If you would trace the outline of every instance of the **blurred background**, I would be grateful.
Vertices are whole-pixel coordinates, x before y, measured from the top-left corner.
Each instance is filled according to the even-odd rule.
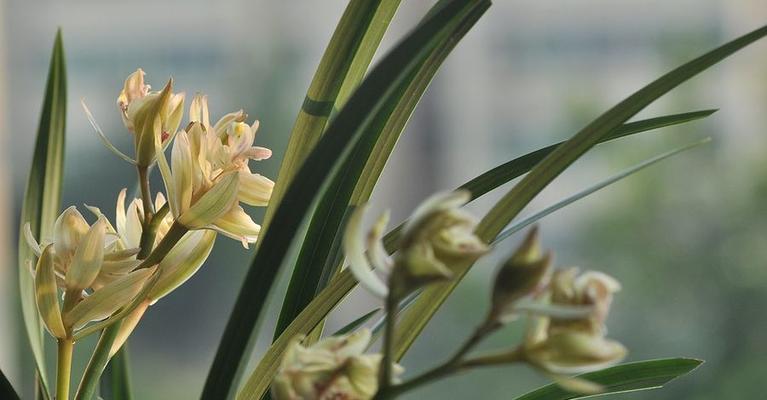
[[[763,40],[673,91],[640,114],[638,118],[709,108],[721,109],[708,119],[599,146],[560,177],[525,212],[531,213],[631,165],[669,149],[710,135],[713,143],[667,161],[546,218],[541,224],[545,244],[556,252],[558,265],[604,270],[624,283],[609,321],[610,335],[628,345],[631,360],[686,355],[707,360],[698,371],[660,391],[623,395],[627,399],[679,399],[761,398],[767,372],[764,310],[767,305],[767,222],[764,216],[767,193],[767,41]],[[213,117],[242,107],[261,122],[258,144],[272,148],[277,156],[254,167],[274,179],[289,132],[319,58],[345,6],[346,1],[145,0],[126,2],[0,0],[0,172],[2,266],[0,273],[0,367],[29,395],[31,362],[23,356],[27,345],[19,317],[14,256],[21,198],[31,157],[55,28],[63,28],[69,82],[64,206],[91,204],[113,213],[117,191],[133,184],[133,169],[102,147],[78,104],[83,97],[109,137],[129,153],[132,140],[121,124],[115,101],[125,77],[140,66],[157,89],[172,75],[180,91],[209,93]],[[600,113],[671,68],[767,22],[767,7],[762,0],[562,0],[558,1],[510,0],[497,2],[449,58],[431,86],[398,145],[374,195],[374,209],[392,208],[394,221],[404,218],[419,201],[434,191],[452,188],[504,161],[570,136]],[[184,399],[197,398],[253,250],[247,251],[234,241],[219,239],[211,259],[187,284],[153,307],[129,342],[134,386],[139,399]],[[403,362],[410,374],[439,362],[464,339],[485,309],[496,261],[490,258],[476,265]],[[546,379],[520,366],[472,372],[414,392],[408,398],[509,398],[545,383]],[[431,1],[404,1],[383,44],[386,50],[421,18]],[[373,298],[357,291],[332,317],[331,327],[346,323],[377,304]],[[506,346],[519,338],[521,326],[511,326],[484,344],[487,349]],[[503,187],[471,208],[485,211],[509,187]],[[254,361],[267,345],[274,321],[267,321]],[[497,255],[507,254],[519,240],[518,236],[498,246]],[[279,304],[273,300],[271,316],[276,316]]]

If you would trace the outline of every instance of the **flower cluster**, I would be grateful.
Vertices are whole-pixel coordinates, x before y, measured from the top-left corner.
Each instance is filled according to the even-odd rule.
[[[271,155],[271,150],[253,145],[258,127],[258,120],[251,125],[244,123],[247,116],[241,111],[225,115],[214,125],[210,124],[206,97],[199,95],[193,99],[190,111],[190,124],[178,134],[173,144],[171,166],[160,151],[159,164],[169,197],[171,212],[179,223],[190,229],[210,228],[230,237],[241,240],[244,246],[257,240],[260,228],[243,209],[240,202],[253,206],[264,206],[268,203],[274,184],[270,179],[250,171],[247,161],[268,159]],[[162,143],[158,138],[155,143],[159,150]]]
[[[301,400],[305,399],[328,400],[335,399],[364,400],[371,399],[379,389],[377,379],[381,356],[377,354],[369,355],[363,354],[371,339],[371,332],[365,328],[348,335],[328,337],[308,347],[301,344],[300,338],[295,338],[285,351],[279,370],[272,384],[272,395],[279,400]]]
[[[39,244],[32,234],[28,224],[24,225],[25,237],[29,246],[38,258],[36,266],[33,270],[38,311],[47,329],[54,337],[61,338],[69,337],[90,322],[105,319],[132,300],[140,291],[155,270],[151,268],[132,271],[138,264],[135,259],[138,249],[125,247],[111,232],[111,226],[104,216],[100,216],[94,224],[90,225],[75,207],[69,207],[56,219],[53,240],[43,240]],[[65,292],[63,305],[59,304],[58,288]]]
[[[538,230],[536,226],[528,234],[514,253],[503,262],[494,281],[490,311],[474,333],[452,358],[434,369],[398,387],[407,388],[423,383],[427,377],[438,377],[472,367],[523,362],[550,375],[568,391],[594,394],[604,389],[595,383],[563,375],[595,370],[614,364],[625,357],[626,349],[620,343],[606,338],[605,323],[613,296],[621,287],[614,278],[599,272],[580,273],[575,267],[552,272],[553,257],[551,251],[542,251]],[[470,199],[469,192],[459,191],[434,195],[422,203],[404,225],[397,252],[391,256],[384,245],[383,234],[388,221],[388,214],[384,213],[367,233],[362,229],[362,217],[365,207],[360,207],[349,219],[344,240],[344,247],[351,270],[361,285],[374,294],[386,299],[387,329],[384,338],[382,363],[387,363],[399,301],[416,289],[438,281],[451,279],[456,268],[472,263],[490,250],[475,234],[476,220],[460,208]],[[523,315],[529,315],[532,322],[523,343],[498,353],[476,358],[468,358],[469,351],[484,338]],[[380,374],[379,385],[386,394],[397,393],[398,388],[388,375]],[[322,387],[321,380],[310,374],[303,374],[305,387]],[[376,272],[388,273],[388,280],[381,279]],[[368,380],[374,380],[376,374],[369,372]],[[287,396],[279,398],[320,398]],[[280,379],[286,379],[284,372]]]
[[[23,233],[38,261],[28,260],[34,278],[38,311],[48,331],[57,339],[74,340],[122,319],[111,353],[115,352],[130,334],[148,307],[190,278],[203,264],[211,251],[218,232],[236,239],[245,244],[256,242],[260,229],[239,203],[262,207],[268,204],[274,183],[267,178],[250,171],[248,161],[268,159],[271,153],[267,148],[253,146],[258,123],[245,124],[246,116],[242,110],[225,115],[214,126],[209,123],[206,97],[198,94],[191,102],[188,127],[178,130],[183,116],[185,94],[173,93],[172,80],[159,92],[153,92],[144,79],[146,74],[140,68],[127,78],[116,102],[125,126],[134,137],[135,157],[129,158],[108,143],[108,148],[137,166],[141,183],[141,199],[128,199],[126,188],[117,195],[114,224],[96,207],[86,207],[95,215],[96,221],[90,225],[75,207],[67,208],[56,220],[52,238],[35,238],[27,224]],[[157,192],[153,202],[148,183],[148,171],[156,162],[159,166],[165,185],[165,193]],[[170,165],[163,151],[173,142]],[[89,118],[101,135],[100,130],[86,109]],[[60,304],[60,290],[65,294]]]
[[[613,294],[620,289],[620,284],[613,278],[603,273],[590,271],[580,274],[577,267],[556,271],[547,290],[540,296],[554,306],[587,306],[591,311],[575,318],[544,316],[536,317],[527,334],[524,346],[526,358],[533,364],[549,372],[569,374],[585,372],[602,368],[614,364],[626,356],[626,348],[618,342],[606,338],[605,320],[608,314]]]

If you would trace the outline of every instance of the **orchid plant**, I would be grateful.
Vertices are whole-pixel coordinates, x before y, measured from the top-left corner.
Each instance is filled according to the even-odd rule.
[[[123,152],[110,142],[83,101],[83,111],[108,149],[136,168],[136,195],[125,189],[116,194],[114,222],[96,207],[60,209],[66,109],[66,75],[61,31],[56,37],[34,155],[23,205],[18,253],[20,293],[24,323],[36,369],[36,399],[123,399],[132,398],[122,346],[152,305],[171,294],[205,264],[219,234],[239,242],[254,255],[201,394],[201,399],[388,399],[469,369],[524,364],[552,378],[553,383],[518,398],[523,399],[567,399],[657,387],[698,367],[699,359],[671,358],[620,364],[629,350],[605,333],[612,298],[622,285],[606,273],[554,267],[553,252],[544,251],[536,221],[569,204],[657,162],[704,143],[706,139],[660,155],[576,193],[525,219],[516,218],[534,197],[582,155],[601,142],[707,117],[716,110],[693,111],[628,122],[633,116],[673,88],[767,34],[767,26],[733,40],[669,72],[612,107],[567,140],[515,158],[488,171],[452,191],[438,193],[425,200],[406,221],[388,232],[389,213],[383,213],[369,229],[362,225],[367,199],[418,101],[446,57],[489,8],[490,0],[438,0],[429,13],[372,68],[368,68],[400,0],[350,0],[321,60],[298,115],[275,182],[257,172],[258,161],[271,157],[271,150],[254,145],[259,124],[240,109],[211,122],[206,95],[197,94],[187,103],[184,93],[174,93],[172,78],[160,91],[152,91],[141,68],[126,78],[115,108],[133,139],[133,151]],[[426,371],[406,371],[398,362],[470,268],[495,250],[496,244],[527,228],[516,250],[502,261],[488,290],[491,307],[462,346],[451,356]],[[277,275],[285,269],[293,273],[269,348],[252,370],[245,370],[251,341]],[[361,316],[335,334],[324,334],[324,319],[358,283],[380,300],[383,307]],[[489,353],[475,355],[476,345],[508,324],[527,322],[525,339]],[[471,215],[462,206],[518,177],[524,176],[482,216]],[[91,354],[82,376],[71,376],[74,351]],[[49,374],[45,347],[51,337],[58,347],[55,376]],[[266,207],[265,221],[255,222],[242,205]],[[2,374],[0,398],[18,399],[18,394]],[[149,186],[151,172],[158,171],[163,183],[160,189]],[[88,335],[99,335],[94,348],[77,346]],[[287,256],[290,248],[298,249],[296,258]],[[109,381],[99,392],[99,381]]]

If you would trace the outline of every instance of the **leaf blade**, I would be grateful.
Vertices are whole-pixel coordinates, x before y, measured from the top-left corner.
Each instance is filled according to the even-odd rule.
[[[700,360],[685,358],[673,358],[652,360],[623,364],[598,371],[576,376],[601,385],[607,390],[599,396],[660,388],[669,382],[693,371],[704,362]],[[514,400],[566,400],[589,397],[568,392],[555,384],[549,384],[518,397]]]
[[[65,63],[62,34],[59,30],[54,41],[43,104],[32,163],[22,206],[20,228],[29,221],[32,234],[37,238],[52,236],[53,227],[59,211],[60,205],[64,157],[66,114],[66,96],[67,92]],[[18,245],[19,280],[23,319],[41,383],[40,386],[47,398],[49,391],[48,377],[45,367],[45,361],[42,326],[38,317],[34,300],[34,282],[26,266],[27,260],[34,260],[35,256],[22,239]]]
[[[438,45],[395,90],[396,94],[381,109],[374,117],[370,125],[371,134],[366,133],[353,150],[349,161],[342,166],[319,201],[312,216],[296,262],[274,335],[275,340],[301,310],[305,307],[328,282],[341,266],[340,239],[343,225],[355,207],[368,199],[396,143],[420,99],[442,63],[462,38],[480,18],[486,9],[478,9],[466,18],[456,22],[456,26],[440,38]]]
[[[650,166],[688,150],[704,144],[710,142],[710,137],[706,139],[684,146],[650,158],[630,168],[601,181],[585,189],[565,198],[550,206],[514,224],[506,230],[502,232],[493,240],[493,245],[509,237],[515,233],[536,222],[544,217],[577,201],[630,176]]]
[[[4,399],[13,400],[18,400],[20,399],[18,395],[10,382],[1,369],[0,372],[0,397]]]

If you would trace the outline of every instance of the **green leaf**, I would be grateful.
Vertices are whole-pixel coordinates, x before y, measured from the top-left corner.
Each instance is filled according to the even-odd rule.
[[[332,336],[336,336],[343,335],[350,333],[354,331],[360,327],[368,321],[382,309],[377,308],[372,310],[349,323],[332,334]]]
[[[239,365],[248,353],[247,348],[254,328],[264,306],[266,297],[296,237],[296,233],[307,215],[311,206],[339,169],[348,159],[352,149],[368,129],[372,116],[396,94],[396,89],[432,51],[441,36],[453,25],[476,9],[489,6],[488,1],[456,0],[419,26],[402,40],[370,73],[330,125],[327,131],[300,169],[287,191],[274,216],[274,225],[262,238],[262,245],[258,247],[253,264],[247,275],[219,348],[202,398],[208,399],[225,397],[234,380]],[[257,372],[252,376],[257,382],[247,384],[241,393],[241,398],[258,398],[267,390],[268,381],[263,385],[264,379]]]
[[[113,400],[129,400],[133,399],[131,388],[129,353],[127,350],[128,343],[126,342],[111,359],[106,368],[101,378],[101,391],[102,395],[109,394],[107,397]]]
[[[19,400],[19,397],[10,382],[2,371],[0,369],[0,398],[4,399],[13,400]]]
[[[307,334],[314,329],[337,304],[358,284],[355,278],[347,269],[335,276],[331,281],[288,326],[280,337],[273,343],[259,363],[256,370],[269,377],[274,375],[285,347],[294,336]],[[525,173],[559,145],[560,143],[530,153],[503,164],[484,173],[461,186],[468,189],[472,192],[472,198],[475,199]],[[683,123],[711,115],[716,110],[706,110],[652,118],[623,125],[604,140],[608,140],[666,126]],[[397,247],[397,237],[404,223],[391,231],[384,237],[385,246],[388,252],[394,252]]]
[[[630,176],[639,171],[663,160],[706,143],[710,142],[710,137],[702,140],[656,156],[649,159],[622,172],[608,178],[573,195],[569,196],[558,202],[514,224],[509,228],[498,235],[493,241],[494,245],[530,225],[558,210],[567,206],[602,189]]]
[[[52,237],[53,228],[60,209],[60,204],[64,157],[66,114],[66,72],[62,37],[60,29],[56,35],[51,58],[46,88],[32,163],[22,206],[20,227],[29,222],[33,236],[39,240],[42,237]],[[49,387],[44,350],[44,338],[41,323],[36,310],[33,278],[27,266],[28,261],[34,262],[35,256],[23,240],[20,240],[18,249],[20,293],[23,317],[44,396],[48,398]]]
[[[657,99],[682,83],[746,46],[767,35],[767,25],[719,47],[669,72],[636,92],[600,116],[543,159],[486,214],[477,227],[476,232],[481,239],[489,242],[545,187],[586,152],[633,116]],[[401,359],[432,317],[472,266],[472,262],[455,267],[456,278],[451,281],[429,287],[409,310],[405,312],[400,320],[395,339],[397,360]]]
[[[695,359],[683,358],[671,358],[628,363],[594,372],[578,375],[578,378],[587,380],[604,386],[606,391],[598,396],[661,388],[671,381],[696,369],[703,361]],[[591,397],[568,392],[555,384],[550,384],[516,398],[515,400],[564,400]]]
[[[320,199],[312,217],[298,256],[274,335],[275,340],[295,317],[316,295],[341,266],[340,241],[342,226],[355,206],[368,199],[396,143],[418,102],[437,71],[450,52],[478,20],[485,10],[480,8],[441,37],[437,46],[395,90],[389,101],[377,112],[362,139],[353,149],[350,159],[341,168]]]
[[[470,191],[474,199],[498,187],[500,183],[505,183],[526,173],[547,156],[566,142],[562,141],[521,156],[498,166],[463,184],[459,189],[466,189]],[[662,116],[623,124],[600,140],[601,143],[631,135],[665,127],[676,125],[708,117],[717,111],[716,108]]]
[[[391,20],[399,5],[400,0],[350,0],[320,61],[290,135],[289,140],[262,226],[262,236],[270,223],[274,213],[294,175],[310,152],[315,146],[323,133],[334,109],[340,107],[359,84],[372,59]]]

